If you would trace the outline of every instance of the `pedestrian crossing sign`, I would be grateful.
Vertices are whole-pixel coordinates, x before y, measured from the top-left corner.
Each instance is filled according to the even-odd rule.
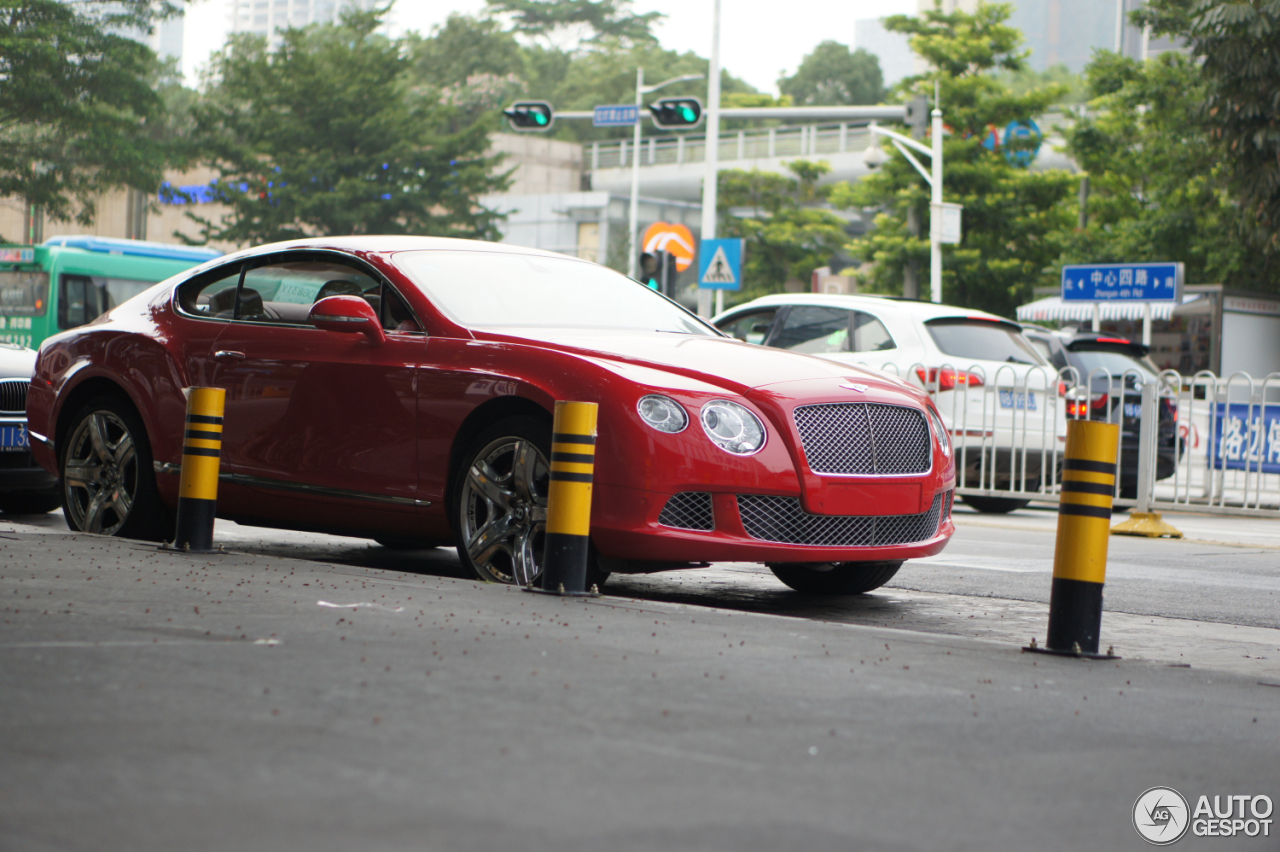
[[[703,289],[740,290],[742,283],[742,274],[741,265],[743,249],[743,239],[708,239],[701,242],[699,254],[699,269],[698,286]]]

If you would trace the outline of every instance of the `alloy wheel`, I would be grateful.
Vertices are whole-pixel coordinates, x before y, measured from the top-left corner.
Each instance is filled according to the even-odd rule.
[[[540,575],[546,520],[549,468],[546,458],[536,445],[527,439],[512,436],[500,438],[488,444],[472,457],[461,494],[461,528],[463,544],[472,564],[483,579],[508,584],[529,585]]]
[[[63,472],[65,509],[74,528],[87,532],[114,535],[125,525],[133,508],[139,485],[138,454],[134,439],[124,421],[112,411],[96,410],[84,417],[71,434]]]

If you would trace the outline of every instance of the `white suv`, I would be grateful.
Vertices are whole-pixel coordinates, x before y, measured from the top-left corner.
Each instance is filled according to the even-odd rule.
[[[985,493],[964,495],[965,501],[981,511],[1008,512],[1029,502],[1022,494],[1053,491],[1065,435],[1065,413],[1057,371],[1023,336],[1019,324],[989,313],[926,302],[872,296],[776,294],[738,306],[712,319],[721,331],[740,340],[881,370],[928,390],[952,434],[956,450],[958,487]]]

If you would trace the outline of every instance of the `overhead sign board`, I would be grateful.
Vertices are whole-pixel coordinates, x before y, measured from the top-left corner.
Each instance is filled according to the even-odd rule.
[[[638,110],[635,105],[604,105],[594,107],[593,114],[593,126],[600,127],[631,126],[637,123]]]
[[[655,255],[663,251],[675,257],[677,271],[682,272],[686,270],[692,265],[695,252],[695,240],[687,225],[656,222],[646,230],[642,243],[644,252]]]
[[[30,263],[34,261],[34,249],[28,248],[5,247],[0,249],[0,262],[9,263]]]
[[[742,265],[743,239],[710,239],[702,241],[699,254],[699,267],[698,286],[703,289],[740,290],[742,285]]]
[[[1064,301],[1097,302],[1119,301],[1124,302],[1181,301],[1184,275],[1183,263],[1134,263],[1120,264],[1069,265],[1062,267],[1062,297]]]

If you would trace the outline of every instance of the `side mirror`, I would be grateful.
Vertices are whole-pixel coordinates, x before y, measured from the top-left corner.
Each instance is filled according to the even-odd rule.
[[[338,295],[324,298],[316,302],[310,310],[308,321],[318,328],[339,333],[364,333],[373,344],[380,344],[386,341],[386,335],[379,319],[370,304],[360,297],[348,295]]]

